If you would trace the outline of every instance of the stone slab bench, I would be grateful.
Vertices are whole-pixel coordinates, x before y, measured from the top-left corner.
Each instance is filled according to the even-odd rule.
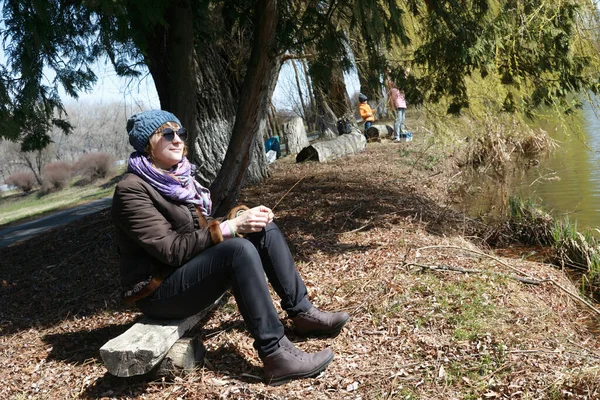
[[[181,320],[156,320],[145,317],[122,334],[106,342],[100,349],[100,354],[105,367],[110,374],[119,377],[128,377],[146,374],[154,370],[158,375],[165,375],[174,371],[185,371],[193,369],[198,362],[202,361],[205,351],[201,341],[194,337],[184,337],[184,335],[194,327],[215,308],[225,302],[225,295],[223,295],[209,307],[197,314]]]

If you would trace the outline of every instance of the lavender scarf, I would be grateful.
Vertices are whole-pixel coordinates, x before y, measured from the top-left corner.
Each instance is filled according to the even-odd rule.
[[[147,157],[138,152],[134,152],[129,156],[128,167],[128,172],[131,172],[139,176],[151,185],[166,198],[183,203],[191,203],[198,206],[204,216],[210,216],[212,204],[209,190],[201,186],[193,177],[195,167],[189,162],[185,156],[182,159],[176,166],[167,171],[154,167]]]

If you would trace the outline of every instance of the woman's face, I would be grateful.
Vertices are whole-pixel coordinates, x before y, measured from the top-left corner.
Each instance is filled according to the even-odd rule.
[[[156,167],[167,170],[171,168],[179,162],[180,162],[185,154],[185,142],[175,133],[172,141],[167,140],[162,134],[165,129],[169,128],[176,131],[180,128],[180,125],[174,122],[167,122],[160,127],[150,138],[149,143],[150,148],[149,152],[153,163]]]

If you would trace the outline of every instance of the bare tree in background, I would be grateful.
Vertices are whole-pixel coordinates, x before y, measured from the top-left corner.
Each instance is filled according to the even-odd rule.
[[[56,159],[61,161],[72,162],[78,159],[83,153],[96,152],[108,153],[117,160],[125,159],[130,155],[131,149],[125,129],[126,121],[129,116],[120,101],[106,104],[82,104],[67,106],[70,123],[74,126],[73,133],[68,135],[57,129],[53,130],[51,134],[52,139],[56,145]],[[144,108],[143,103],[131,112],[135,113]]]
[[[8,177],[12,174],[19,171],[23,171],[24,167],[20,163],[18,157],[18,153],[20,150],[20,144],[6,140],[0,140],[0,182],[5,182]]]
[[[66,136],[62,130],[55,128],[50,132],[51,144],[43,150],[39,151],[23,152],[19,143],[4,140],[0,141],[0,182],[4,182],[10,175],[16,172],[29,171],[33,173],[38,184],[42,185],[44,166],[55,161],[60,161],[72,163],[78,160],[83,154],[95,152],[106,153],[118,160],[127,159],[132,150],[125,128],[129,113],[134,113],[146,107],[142,104],[137,104],[137,109],[127,111],[119,101],[106,104],[96,104],[89,102],[82,102],[77,104],[67,105],[68,119],[73,127],[73,133]]]
[[[278,86],[282,94],[283,99],[281,99],[279,109],[286,109],[307,121],[306,108],[304,105],[303,93],[303,89],[306,89],[299,79],[297,67],[295,64],[296,60],[292,59],[288,59],[283,65],[278,78]]]
[[[16,153],[18,157],[18,163],[27,169],[27,170],[32,172],[38,185],[42,186],[43,182],[43,172],[44,166],[52,162],[55,151],[55,146],[52,144],[45,148],[26,152],[20,150]]]

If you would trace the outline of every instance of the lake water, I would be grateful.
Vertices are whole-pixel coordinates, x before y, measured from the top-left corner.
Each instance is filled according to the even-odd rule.
[[[527,195],[555,216],[567,215],[571,221],[576,221],[579,229],[600,227],[600,117],[595,114],[591,106],[587,105],[582,109],[581,123],[571,122],[572,129],[567,122],[561,127],[546,129],[559,143],[560,147],[553,151],[549,157],[541,161],[538,167],[529,169],[519,184],[513,190],[518,194]]]
[[[471,213],[494,213],[490,210],[501,208],[500,203],[505,202],[508,193],[524,199],[529,198],[556,217],[568,216],[569,220],[576,223],[579,231],[594,228],[600,228],[600,117],[595,114],[591,106],[586,105],[578,117],[562,124],[546,120],[537,124],[545,130],[560,144],[549,156],[539,160],[538,166],[517,171],[507,185],[499,185],[488,178],[477,177],[476,181],[480,193],[467,200]]]

